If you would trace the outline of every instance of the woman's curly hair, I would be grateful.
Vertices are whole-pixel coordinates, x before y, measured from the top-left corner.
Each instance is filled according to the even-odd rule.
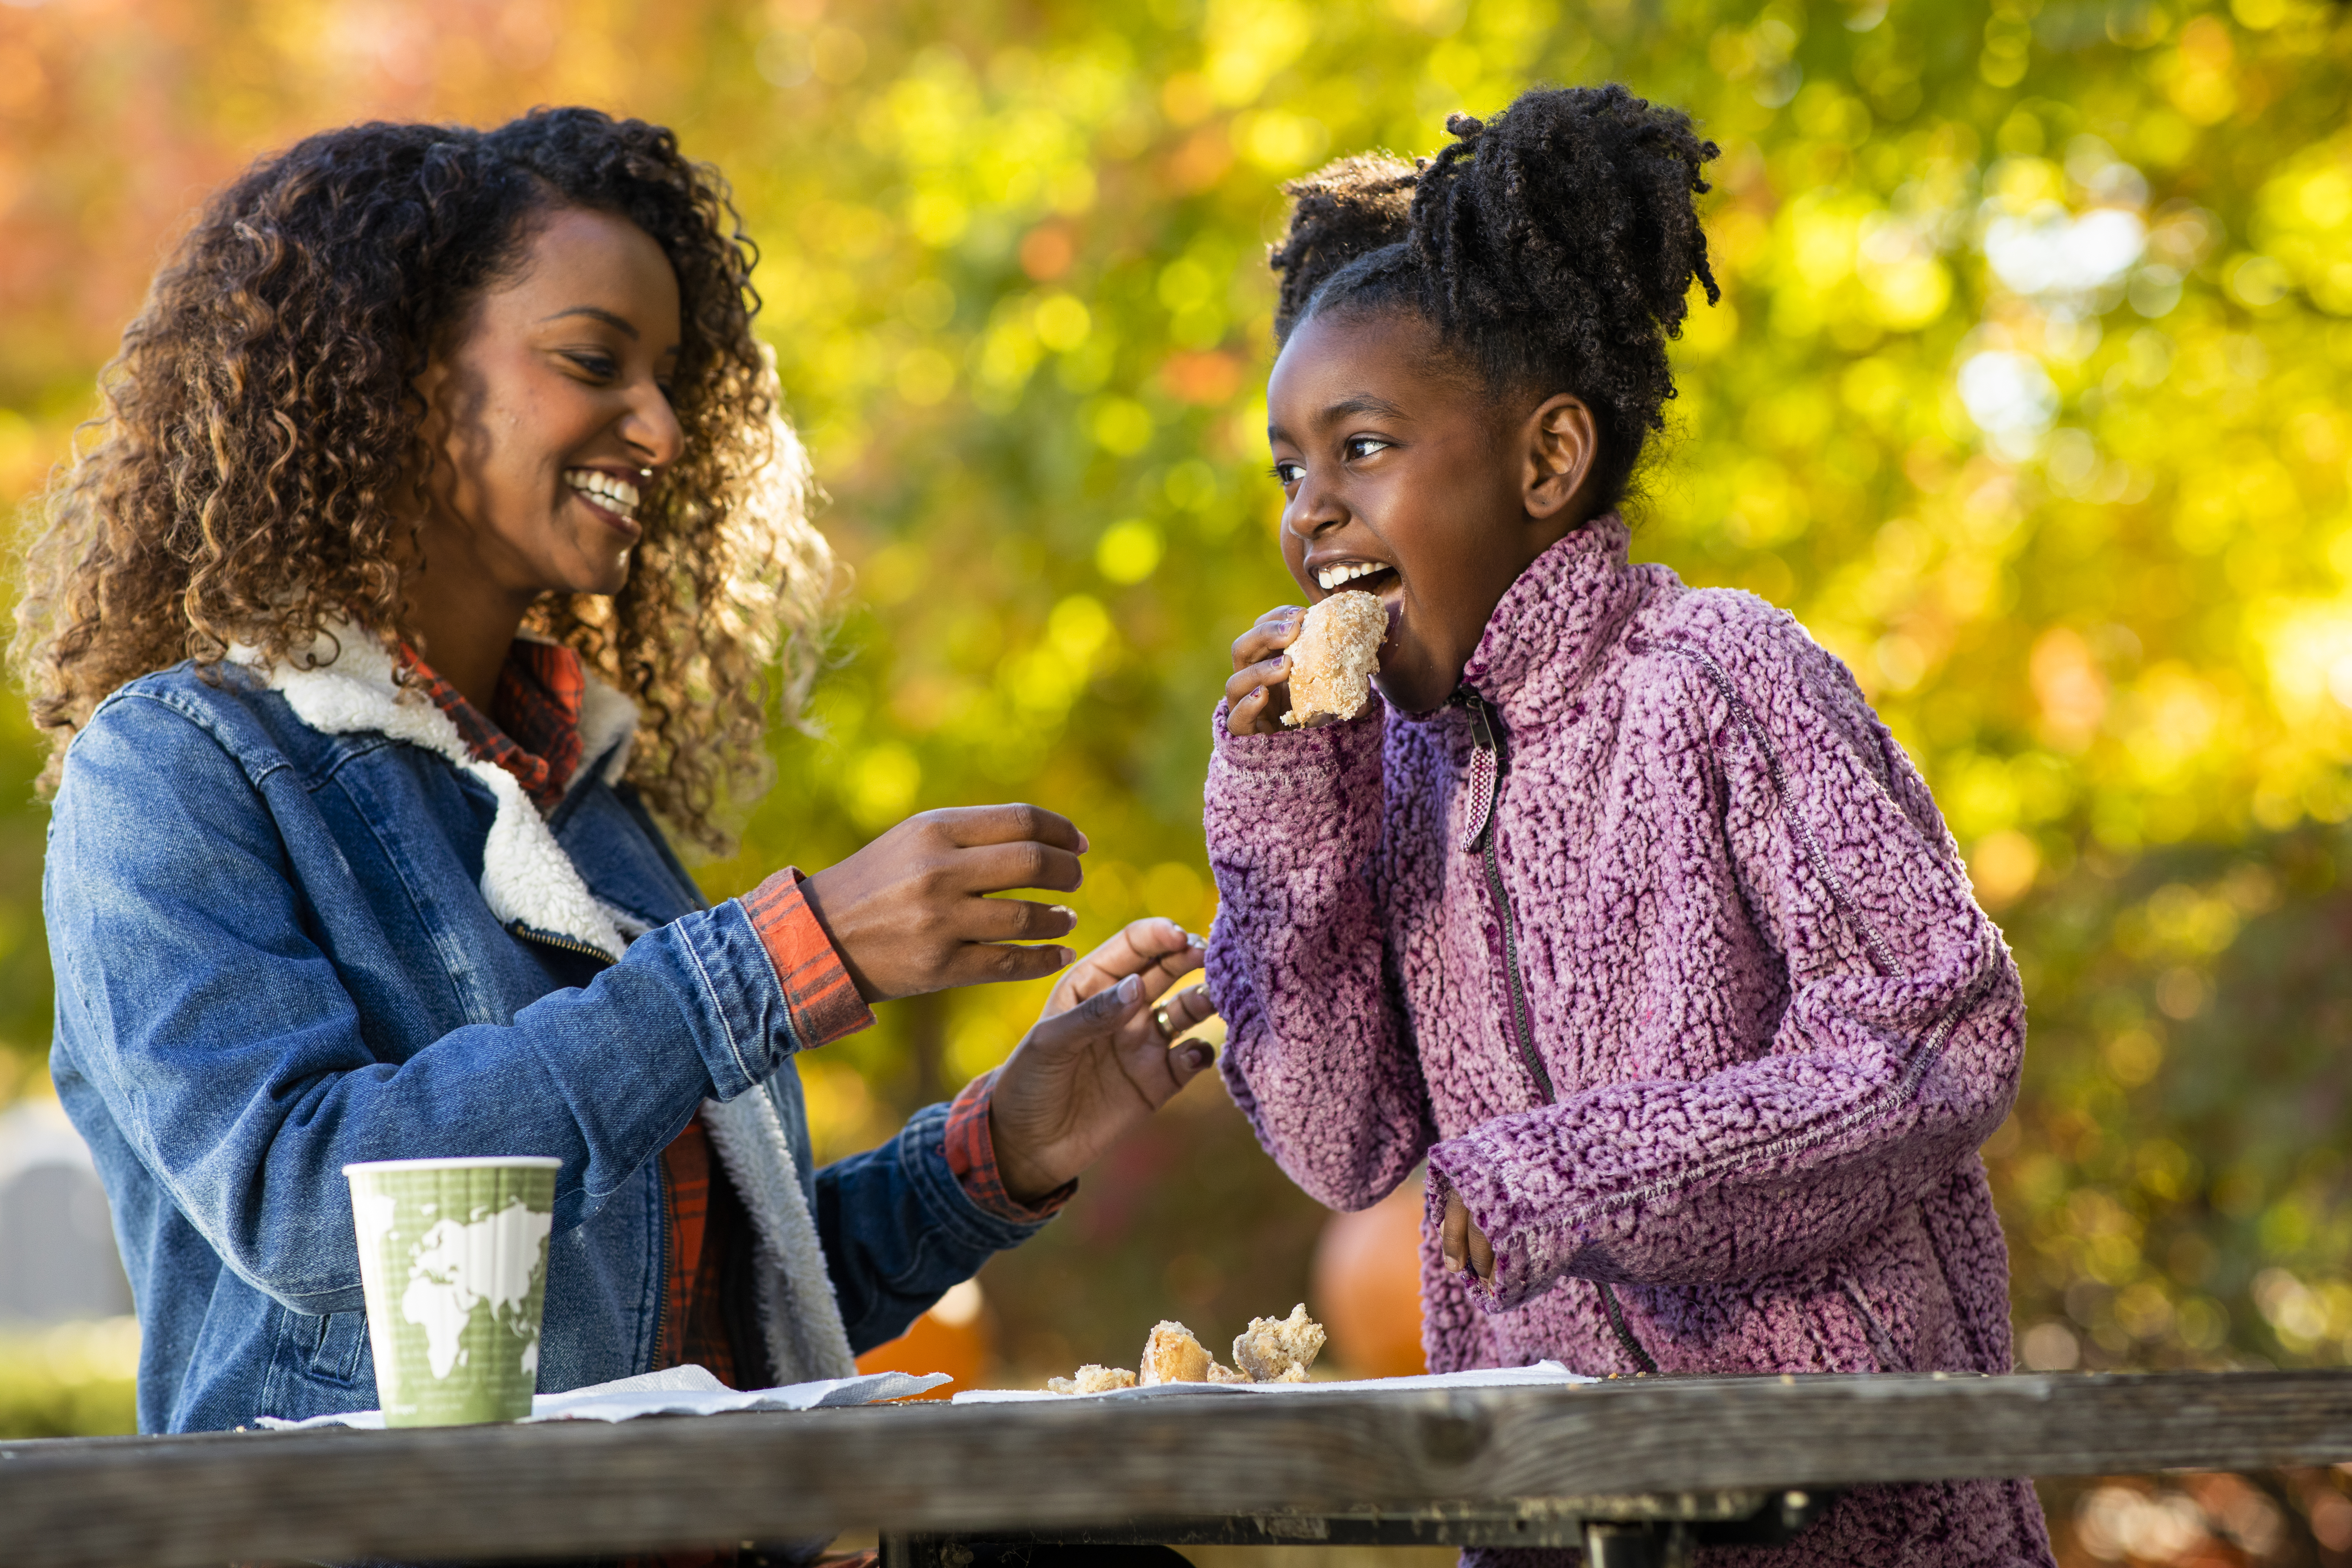
[[[685,450],[643,499],[633,571],[618,595],[550,597],[530,619],[638,702],[643,719],[629,779],[674,826],[709,846],[725,842],[712,817],[721,797],[756,789],[772,665],[787,718],[795,718],[821,660],[835,574],[829,550],[804,517],[812,485],[804,455],[782,415],[772,360],[751,332],[755,254],[717,171],[684,159],[669,130],[582,108],[540,110],[494,130],[373,122],[319,134],[255,165],[214,198],[164,268],[101,382],[103,409],[47,494],[11,652],[55,750],[42,784],[53,788],[65,747],[108,692],[184,658],[212,666],[242,643],[269,660],[305,658],[323,626],[356,619],[385,640],[412,639],[398,563],[415,549],[414,508],[395,504],[424,484],[415,456],[423,405],[412,384],[481,290],[514,271],[544,215],[574,206],[624,216],[662,246],[680,286],[683,340],[671,395]]]
[[[1602,505],[1620,500],[1650,431],[1664,428],[1663,404],[1675,394],[1664,341],[1679,335],[1694,277],[1713,304],[1719,297],[1693,198],[1709,189],[1699,170],[1719,149],[1697,137],[1687,116],[1609,86],[1528,91],[1488,121],[1456,114],[1446,126],[1455,140],[1434,158],[1409,163],[1382,153],[1345,158],[1285,188],[1296,203],[1286,238],[1268,257],[1281,281],[1275,329],[1279,342],[1318,311],[1412,310],[1429,321],[1495,395],[1569,391],[1591,407],[1601,441],[1593,479]]]

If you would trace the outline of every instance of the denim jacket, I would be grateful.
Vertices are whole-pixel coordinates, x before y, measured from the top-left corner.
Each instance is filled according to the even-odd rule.
[[[50,822],[43,899],[57,984],[54,1080],[103,1174],[142,1327],[138,1410],[142,1431],[203,1431],[377,1404],[344,1163],[387,1158],[522,1154],[560,1158],[539,1385],[558,1392],[651,1370],[667,1284],[661,1152],[708,1101],[713,1139],[765,1240],[759,1302],[773,1363],[790,1372],[792,1316],[827,1329],[800,1370],[818,1375],[904,1331],[940,1293],[1037,1228],[988,1215],[950,1173],[936,1105],[881,1148],[814,1170],[793,1057],[799,1047],[772,965],[740,903],[707,907],[620,772],[635,715],[607,724],[560,806],[520,824],[490,771],[461,766],[416,727],[417,702],[341,713],[283,677],[228,664],[205,676],[184,665],[132,682],[105,700],[69,748]],[[390,697],[389,665],[362,639],[348,690]],[[796,1249],[762,1220],[763,1208],[813,1219],[814,1247]],[[561,847],[538,865],[511,853],[518,833]]]

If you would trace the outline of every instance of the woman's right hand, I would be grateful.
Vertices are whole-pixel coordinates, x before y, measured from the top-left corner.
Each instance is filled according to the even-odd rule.
[[[1305,611],[1300,606],[1278,606],[1265,614],[1233,645],[1234,674],[1225,685],[1228,731],[1235,736],[1284,733],[1281,717],[1290,710],[1286,683],[1290,667],[1284,652],[1297,637]]]
[[[1064,816],[1032,805],[1007,805],[929,811],[907,819],[838,864],[806,879],[799,887],[864,1000],[872,1003],[961,985],[1045,977],[1072,963],[1074,950],[1045,941],[1071,933],[1077,919],[1067,907],[985,896],[1021,888],[1074,891],[1084,879],[1079,858],[1089,847],[1084,835]]]

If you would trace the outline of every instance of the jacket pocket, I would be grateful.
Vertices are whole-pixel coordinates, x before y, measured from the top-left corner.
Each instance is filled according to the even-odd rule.
[[[310,1379],[346,1386],[355,1382],[370,1349],[363,1310],[324,1314],[310,1321],[316,1326],[306,1371]]]

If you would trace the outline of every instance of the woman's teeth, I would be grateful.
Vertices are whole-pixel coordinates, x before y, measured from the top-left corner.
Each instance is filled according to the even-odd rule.
[[[638,489],[628,481],[599,470],[584,468],[565,469],[562,478],[571,488],[625,518],[635,520],[641,500]]]
[[[1328,592],[1344,584],[1359,578],[1388,571],[1389,567],[1381,563],[1364,562],[1340,563],[1321,569],[1317,574],[1317,582],[1324,591]]]

